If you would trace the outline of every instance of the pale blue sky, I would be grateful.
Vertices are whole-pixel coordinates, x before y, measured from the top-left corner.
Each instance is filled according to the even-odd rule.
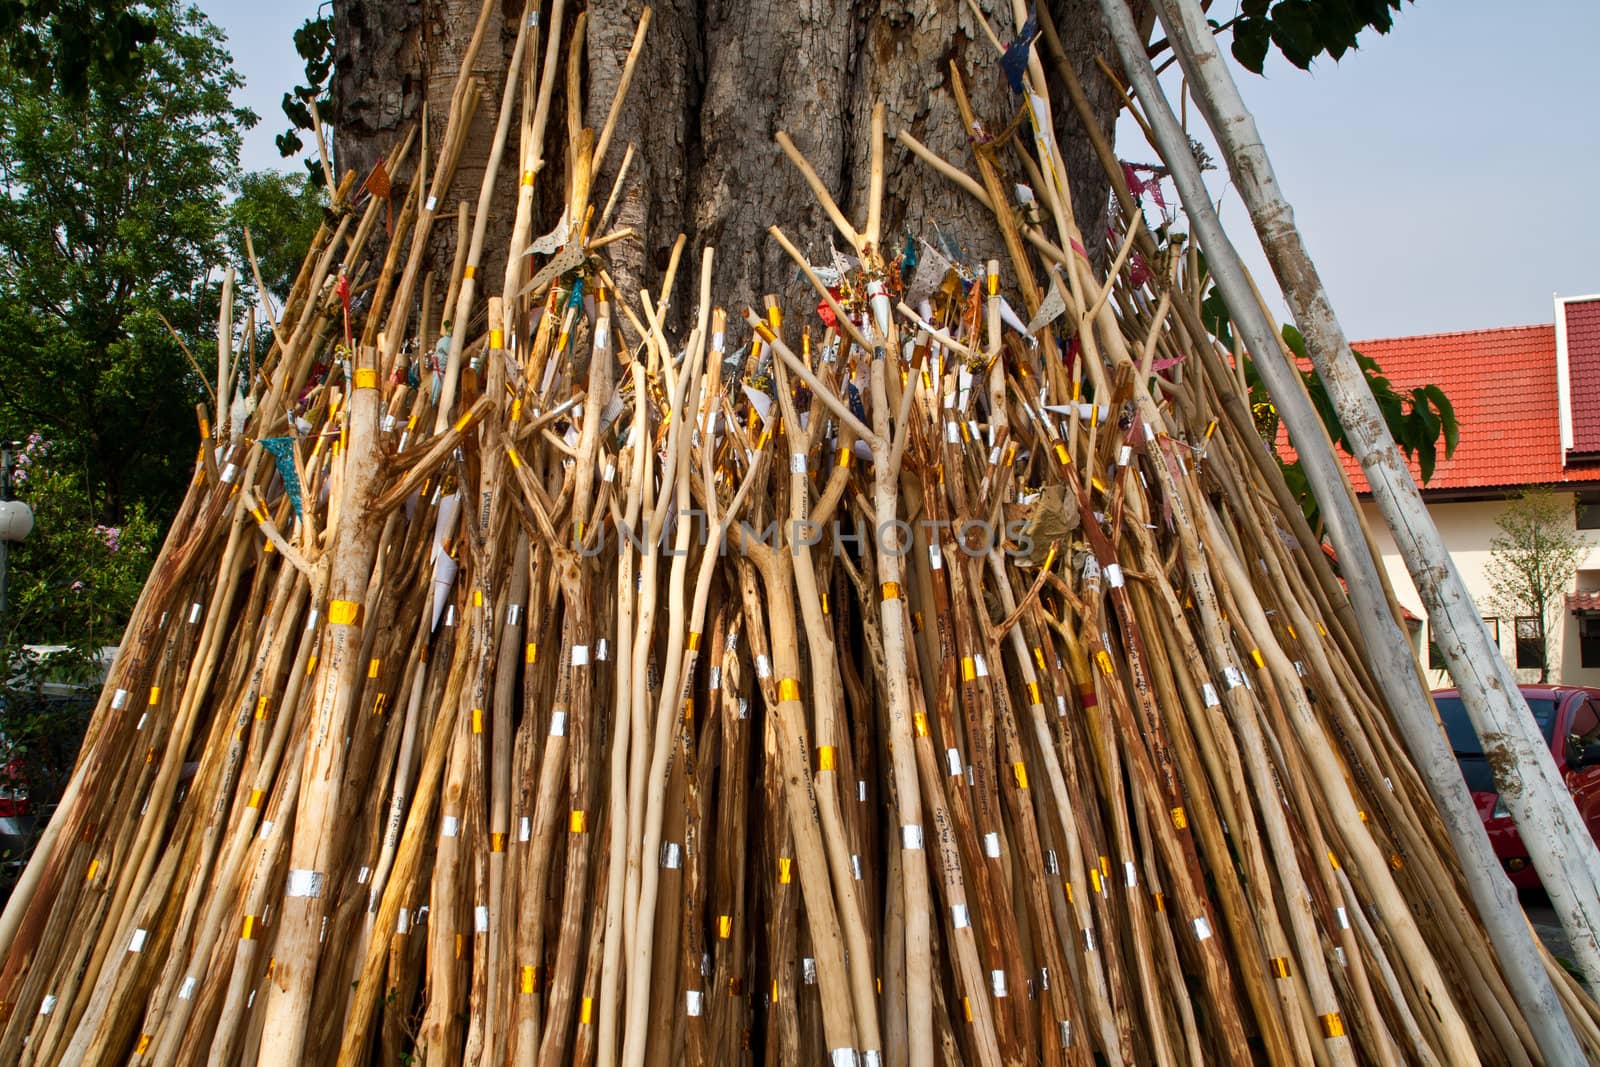
[[[1406,5],[1390,35],[1364,34],[1363,47],[1338,64],[1322,61],[1308,74],[1273,57],[1264,78],[1239,72],[1242,89],[1349,335],[1364,338],[1552,321],[1551,295],[1600,292],[1600,211],[1593,194],[1600,167],[1600,67],[1591,54],[1600,33],[1600,4],[1585,0],[1422,0]],[[272,139],[285,127],[278,100],[303,76],[291,33],[317,9],[310,0],[202,0],[201,7],[225,32],[246,86],[239,100],[263,116],[246,138],[244,165],[250,168],[282,166]],[[1243,211],[1221,175],[1211,175],[1230,231],[1266,288],[1269,276]],[[1119,130],[1118,154],[1130,159],[1154,159],[1134,126]],[[1219,12],[1233,8],[1232,0],[1218,0]]]

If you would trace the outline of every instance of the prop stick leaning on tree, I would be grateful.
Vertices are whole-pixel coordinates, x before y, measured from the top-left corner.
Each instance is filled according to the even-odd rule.
[[[1495,725],[1508,759],[1538,775],[1539,803],[1515,788],[1508,799],[1572,937],[1574,950],[1586,972],[1600,976],[1600,952],[1586,915],[1600,913],[1589,862],[1581,863],[1570,881],[1558,872],[1564,854],[1593,854],[1592,842],[1573,843],[1574,812],[1559,796],[1550,752],[1536,741],[1531,717],[1507,672],[1484,679],[1478,669],[1502,664],[1474,611],[1345,342],[1242,102],[1196,5],[1180,2],[1163,3],[1161,15],[1200,104],[1219,139],[1288,299],[1384,513],[1435,622],[1446,635],[1441,642],[1476,726]],[[1353,501],[1338,479],[1338,465],[1315,423],[1316,416],[1296,382],[1209,202],[1188,142],[1158,84],[1122,0],[1100,2],[1126,71],[1148,115],[1210,264],[1296,444],[1347,572],[1352,600],[1373,636],[1368,643],[1380,684],[1446,822],[1476,903],[1551,1062],[1582,1062],[1509,886],[1500,877],[1481,825],[1426,699],[1403,636],[1377,592],[1382,588],[1362,539]],[[1494,707],[1489,698],[1494,687],[1508,695]]]

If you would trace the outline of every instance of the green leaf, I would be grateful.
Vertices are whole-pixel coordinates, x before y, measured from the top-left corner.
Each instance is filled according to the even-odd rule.
[[[1201,302],[1201,319],[1207,330],[1227,348],[1231,350],[1234,346],[1229,313],[1226,304],[1217,288],[1213,286]]]
[[[1439,414],[1445,446],[1446,459],[1452,456],[1459,442],[1459,428],[1452,404],[1445,393],[1436,385],[1431,384],[1423,387],[1428,397]]]
[[[1262,73],[1266,56],[1272,43],[1271,26],[1265,17],[1243,17],[1234,25],[1231,51],[1235,59],[1247,70],[1258,75]]]
[[[1270,37],[1273,42],[1288,61],[1301,69],[1306,69],[1323,47],[1319,40],[1313,10],[1307,0],[1282,0],[1272,8]]]
[[[1436,458],[1434,446],[1430,441],[1425,441],[1418,444],[1415,450],[1420,476],[1423,483],[1430,481],[1434,471]]]
[[[1297,358],[1304,360],[1309,358],[1305,340],[1296,327],[1291,324],[1283,324],[1281,332],[1285,342]]]

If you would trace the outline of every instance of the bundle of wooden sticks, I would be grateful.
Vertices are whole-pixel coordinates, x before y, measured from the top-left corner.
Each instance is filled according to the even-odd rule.
[[[1336,573],[1250,419],[1240,360],[1210,337],[1198,314],[1204,267],[1184,245],[1151,238],[1111,157],[1105,159],[1124,212],[1104,278],[1086,260],[1042,96],[1026,117],[1035,135],[975,156],[976,177],[903,135],[899,141],[991,209],[1010,262],[965,263],[933,245],[886,252],[879,225],[885,132],[876,118],[868,218],[858,230],[783,136],[851,254],[823,271],[776,231],[822,307],[718,308],[709,250],[675,254],[655,292],[618,292],[607,269],[610,205],[593,211],[589,180],[573,180],[552,240],[535,247],[533,208],[558,49],[540,70],[526,25],[512,67],[529,98],[514,145],[523,178],[503,291],[476,306],[486,204],[515,109],[505,107],[477,218],[438,300],[422,254],[478,97],[464,75],[428,181],[414,180],[380,262],[370,251],[388,206],[343,182],[260,364],[242,373],[227,327],[220,331],[216,425],[202,421],[201,459],[98,706],[72,786],[0,924],[0,1058],[9,1063],[678,1063],[1538,1063],[1538,1052],[1470,905],[1440,822],[1389,721]],[[1595,1006],[1554,961],[1548,965],[1581,1040],[1600,1051]],[[610,124],[563,147],[580,177],[598,172]],[[1010,167],[1032,179],[1034,223],[1015,211]],[[686,335],[668,337],[671,304],[685,307]],[[409,140],[388,161],[387,174],[407,172]]]

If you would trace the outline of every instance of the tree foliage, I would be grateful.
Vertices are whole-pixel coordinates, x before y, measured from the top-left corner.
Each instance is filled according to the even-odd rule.
[[[1459,440],[1459,427],[1451,401],[1441,388],[1433,383],[1398,389],[1383,373],[1378,363],[1358,350],[1352,349],[1392,437],[1406,458],[1416,460],[1423,484],[1431,480],[1442,446],[1445,459],[1452,456]],[[1295,326],[1286,324],[1281,327],[1285,343],[1303,367],[1299,370],[1306,389],[1334,444],[1351,456],[1355,452],[1324,383],[1311,368],[1304,339]],[[1280,421],[1273,402],[1252,361],[1246,364],[1245,374],[1249,401],[1259,431],[1270,447],[1275,445]],[[1202,320],[1224,347],[1234,349],[1236,344],[1228,311],[1219,293],[1214,287],[1202,303]],[[1314,524],[1319,512],[1299,460],[1283,464],[1286,479]]]
[[[217,300],[211,269],[222,260],[228,186],[236,175],[241,132],[255,117],[232,104],[230,94],[242,84],[217,31],[200,12],[168,0],[143,9],[158,31],[140,50],[139,72],[128,84],[92,81],[82,99],[39,85],[8,62],[0,61],[0,337],[0,435],[15,440],[36,432],[51,440],[61,461],[81,468],[86,505],[98,523],[119,524],[142,499],[158,522],[170,514],[182,491],[195,440],[194,405],[205,393],[168,324],[197,351],[214,335]]]
[[[119,643],[122,627],[139,596],[151,560],[157,530],[141,503],[135,503],[119,525],[104,524],[88,509],[81,468],[50,441],[34,433],[17,453],[13,487],[15,497],[28,503],[35,514],[34,529],[27,539],[10,547],[8,609],[0,624],[0,646],[14,648],[22,643],[77,646],[90,650]]]
[[[1593,546],[1577,529],[1571,495],[1533,489],[1511,503],[1497,520],[1498,533],[1491,541],[1491,553],[1485,569],[1491,584],[1491,603],[1505,615],[1537,617],[1546,647],[1541,658],[1540,682],[1548,680],[1548,635],[1579,565]]]
[[[329,110],[329,84],[334,62],[334,21],[331,15],[320,15],[307,21],[296,30],[293,38],[297,53],[304,61],[305,83],[282,97],[282,110],[291,123],[290,128],[276,137],[276,144],[282,157],[291,157],[304,149],[305,143],[300,135],[301,131],[312,131],[314,125],[308,101],[314,101],[322,114]],[[319,158],[312,157],[304,160],[313,184],[326,184]]]
[[[280,309],[301,266],[305,251],[317,232],[328,199],[323,189],[306,174],[288,174],[276,171],[252,171],[239,178],[237,196],[230,206],[230,218],[226,239],[232,263],[247,265],[249,261],[243,233],[248,226],[262,281]]]
[[[1314,59],[1325,54],[1337,61],[1347,52],[1356,49],[1359,34],[1369,28],[1385,35],[1393,26],[1394,13],[1401,9],[1402,0],[1276,0],[1242,0],[1238,16],[1232,21],[1232,53],[1238,62],[1253,73],[1261,74],[1268,52],[1275,46],[1292,65],[1306,70]]]
[[[0,0],[0,50],[8,67],[27,78],[40,91],[59,93],[81,101],[93,86],[122,88],[133,84],[144,71],[144,47],[156,38],[158,22],[143,5],[122,0]]]

